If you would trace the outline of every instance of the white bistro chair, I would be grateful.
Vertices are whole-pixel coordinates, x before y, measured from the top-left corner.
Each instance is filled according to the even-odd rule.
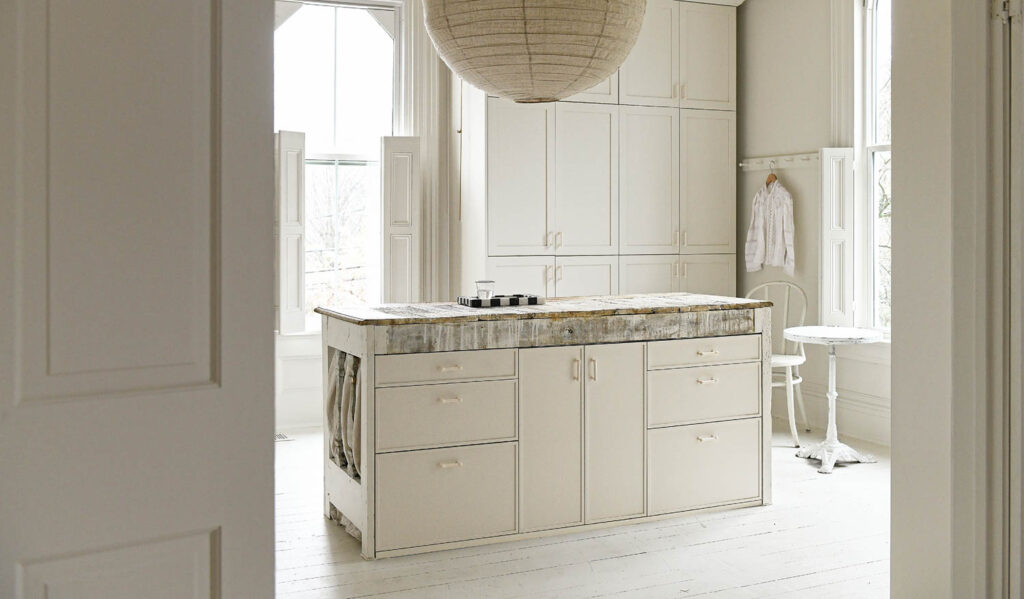
[[[792,440],[795,447],[800,447],[794,411],[794,397],[806,432],[809,431],[800,386],[803,380],[799,373],[799,367],[806,362],[803,344],[785,340],[781,332],[786,328],[804,325],[807,308],[807,295],[801,287],[787,281],[775,281],[759,285],[748,291],[747,298],[768,300],[774,302],[772,324],[772,354],[770,363],[772,370],[772,388],[784,387],[786,389],[787,409]]]

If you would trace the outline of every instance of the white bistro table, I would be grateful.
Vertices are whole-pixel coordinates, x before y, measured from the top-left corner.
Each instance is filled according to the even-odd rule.
[[[828,420],[826,438],[823,442],[813,446],[799,448],[796,457],[816,459],[822,461],[818,473],[832,473],[835,462],[856,462],[869,463],[877,461],[871,456],[857,451],[838,440],[836,420],[836,345],[875,343],[882,340],[882,333],[875,330],[861,328],[826,326],[799,326],[785,329],[783,333],[785,339],[796,342],[829,346],[828,411]]]

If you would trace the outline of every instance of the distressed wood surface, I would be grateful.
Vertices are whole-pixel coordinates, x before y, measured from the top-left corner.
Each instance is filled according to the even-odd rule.
[[[517,348],[659,340],[755,333],[754,310],[746,309],[718,311],[660,313],[512,320],[503,320],[387,325],[373,326],[376,354],[416,353],[486,349]]]
[[[547,304],[531,306],[513,306],[490,308],[473,308],[450,303],[388,304],[373,306],[320,307],[314,311],[326,316],[360,325],[429,324],[505,320],[586,318],[600,316],[718,311],[727,310],[747,310],[771,306],[771,302],[760,300],[684,293],[657,294],[548,299]]]

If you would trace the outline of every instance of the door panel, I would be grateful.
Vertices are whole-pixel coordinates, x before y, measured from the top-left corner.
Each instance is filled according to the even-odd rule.
[[[620,107],[620,252],[630,254],[658,254],[679,253],[679,110],[670,108],[626,107]]]
[[[736,258],[733,253],[723,255],[690,255],[681,257],[682,267],[680,291],[733,297],[736,293]]]
[[[621,104],[678,107],[678,49],[679,45],[678,26],[679,3],[675,0],[648,0],[643,24],[636,43],[619,71]]]
[[[156,589],[174,597],[271,597],[273,593],[273,189],[271,44],[273,24],[270,8],[245,1],[152,3],[123,0],[55,0],[6,4],[0,30],[0,80],[13,83],[0,94],[0,130],[6,140],[0,155],[0,305],[0,597],[81,596],[115,599],[144,596]]]
[[[679,291],[680,257],[674,254],[665,256],[620,256],[619,278],[620,282],[619,293],[626,294],[667,293]]]
[[[596,295],[613,295],[618,293],[618,261],[615,256],[607,257],[557,257],[555,263],[555,297],[591,296]]]
[[[487,175],[488,241],[489,255],[544,255],[552,253],[552,196],[548,174],[553,168],[555,111],[553,104],[518,104],[496,98],[487,98]]]
[[[629,343],[585,346],[586,370],[585,397],[586,431],[585,436],[585,495],[585,517],[587,523],[644,515],[645,507],[644,343]]]
[[[519,394],[519,455],[520,531],[525,532],[579,524],[583,522],[582,504],[583,490],[582,456],[583,446],[583,399],[582,376],[583,347],[578,346],[520,349],[519,354],[520,389]]]
[[[736,229],[736,178],[735,113],[703,110],[682,110],[680,122],[681,181],[680,205],[683,253],[723,253],[735,251]]]
[[[554,223],[556,253],[570,255],[593,254],[616,254],[618,246],[618,106],[560,103],[556,107],[556,139]]]
[[[537,295],[541,297],[551,297],[554,292],[554,257],[541,257],[521,256],[519,257],[487,258],[487,269],[488,277],[495,281],[495,293],[500,294],[507,294],[520,293]]]
[[[680,35],[680,105],[684,108],[735,110],[736,106],[736,8],[727,6],[717,6],[692,2],[682,2],[679,9]]]

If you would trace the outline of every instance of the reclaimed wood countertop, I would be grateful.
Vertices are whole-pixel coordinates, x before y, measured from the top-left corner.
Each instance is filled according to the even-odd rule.
[[[314,312],[333,318],[360,325],[384,325],[450,323],[491,320],[549,319],[591,317],[631,314],[649,314],[752,309],[772,306],[771,302],[762,300],[684,293],[576,297],[548,299],[543,305],[484,308],[472,308],[454,303],[387,304],[359,306],[317,307]]]

